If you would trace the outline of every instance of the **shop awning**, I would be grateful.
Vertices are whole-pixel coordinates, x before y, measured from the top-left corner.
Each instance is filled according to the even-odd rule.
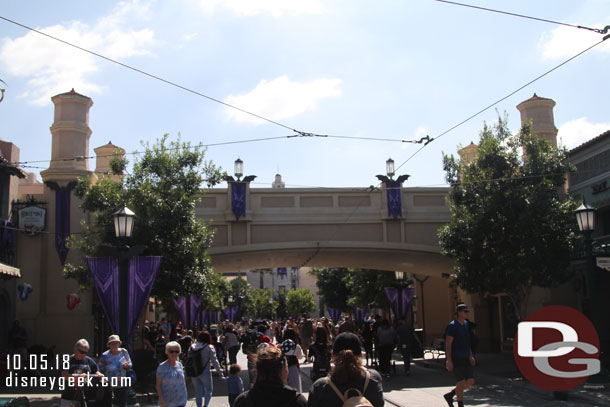
[[[21,278],[20,269],[12,266],[10,266],[0,262],[0,274],[4,277],[8,276],[10,277]]]

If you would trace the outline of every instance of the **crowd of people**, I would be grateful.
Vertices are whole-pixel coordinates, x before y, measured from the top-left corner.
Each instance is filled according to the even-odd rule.
[[[228,388],[230,406],[261,405],[265,399],[265,405],[342,405],[348,389],[352,389],[370,401],[373,406],[383,406],[382,387],[382,375],[390,375],[392,351],[398,346],[405,360],[405,375],[410,373],[410,352],[417,341],[411,326],[404,319],[391,326],[389,321],[378,316],[372,317],[359,323],[346,316],[336,324],[326,318],[313,319],[307,318],[280,320],[244,320],[237,323],[226,322],[209,326],[203,326],[201,331],[183,329],[180,322],[173,324],[164,319],[152,329],[146,323],[143,336],[149,340],[147,345],[152,349],[164,344],[165,361],[157,368],[157,390],[162,406],[178,407],[184,405],[186,398],[185,377],[191,377],[195,390],[197,407],[207,406],[213,392],[211,366],[215,368],[222,379],[229,370]],[[246,354],[250,389],[245,392],[239,374],[241,367],[236,363],[239,350]],[[301,369],[302,364],[311,364],[310,375],[313,384],[310,390],[309,401],[299,395],[303,392]],[[199,357],[200,371],[190,367],[195,352],[204,349]],[[286,404],[289,399],[295,402]]]
[[[383,406],[383,377],[389,375],[392,369],[391,359],[394,349],[398,348],[404,360],[404,374],[410,374],[410,351],[419,340],[406,320],[392,322],[378,316],[357,323],[347,316],[335,325],[330,319],[246,320],[235,323],[227,322],[186,330],[180,322],[173,324],[165,318],[157,324],[146,323],[142,332],[143,345],[160,361],[155,370],[155,387],[161,407],[184,407],[187,402],[187,380],[193,383],[196,407],[208,407],[213,394],[212,368],[226,383],[230,407],[261,406],[342,406],[349,398],[358,405]],[[452,371],[456,378],[456,388],[444,396],[449,406],[453,406],[453,396],[462,407],[464,390],[474,383],[473,367],[475,363],[467,317],[469,308],[461,303],[457,310],[457,318],[449,324],[447,331],[447,370]],[[121,378],[128,376],[133,365],[130,355],[118,335],[111,335],[107,341],[108,350],[102,354],[98,363],[88,356],[89,344],[85,338],[77,341],[67,370],[62,372],[62,376],[89,375]],[[78,389],[66,388],[61,397],[61,406],[70,406],[84,396]],[[311,364],[310,375],[312,383],[307,399],[303,395],[301,366],[305,364]],[[249,387],[245,388],[240,374],[242,367],[237,362],[237,355],[241,350],[247,357]],[[111,389],[116,404],[121,407],[126,405],[127,387],[115,386]],[[112,395],[106,393],[108,404]]]

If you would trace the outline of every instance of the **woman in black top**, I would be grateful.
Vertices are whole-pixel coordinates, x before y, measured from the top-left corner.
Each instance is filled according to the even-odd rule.
[[[330,347],[328,343],[327,334],[325,329],[321,327],[317,327],[315,334],[315,343],[310,346],[308,352],[308,358],[314,358],[313,367],[311,373],[311,379],[313,383],[319,378],[326,376],[330,370]]]
[[[303,395],[285,384],[288,376],[288,369],[285,357],[282,354],[281,350],[271,346],[259,348],[256,354],[255,361],[255,382],[252,389],[239,395],[235,401],[234,407],[307,407],[307,401]]]
[[[338,335],[335,339],[332,355],[334,366],[331,370],[330,377],[318,379],[312,386],[309,394],[308,407],[341,407],[344,401],[343,397],[339,397],[329,381],[333,384],[342,395],[349,389],[359,390],[374,407],[384,407],[382,379],[379,373],[372,369],[367,370],[362,367],[362,358],[361,343],[357,335],[349,332],[345,332]],[[356,392],[350,392],[349,397],[354,396]]]

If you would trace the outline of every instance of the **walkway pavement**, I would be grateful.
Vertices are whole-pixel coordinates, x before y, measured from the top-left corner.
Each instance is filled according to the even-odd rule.
[[[477,383],[465,393],[465,404],[484,407],[509,406],[539,407],[554,406],[572,407],[593,406],[610,406],[610,383],[596,383],[592,380],[569,392],[569,401],[556,401],[552,393],[538,389],[522,379],[514,363],[512,354],[508,353],[480,354],[478,360],[479,364],[475,371]],[[426,406],[433,407],[447,407],[442,395],[453,388],[454,382],[452,374],[444,370],[444,360],[429,360],[415,359],[410,376],[402,374],[403,368],[402,363],[396,356],[397,374],[384,379],[384,397],[388,407]],[[225,382],[214,376],[214,395],[209,407],[229,407]],[[32,407],[59,407],[59,398],[57,394],[35,394],[28,391],[28,395]],[[139,407],[158,406],[155,395],[138,394]],[[311,364],[304,364],[302,368],[303,389],[306,396],[311,384],[309,377]],[[237,360],[244,369],[241,376],[248,387],[248,379],[245,356],[240,353]],[[188,385],[190,398],[187,407],[195,407],[192,386]],[[13,393],[8,395],[9,390],[0,391],[0,398],[19,395]]]

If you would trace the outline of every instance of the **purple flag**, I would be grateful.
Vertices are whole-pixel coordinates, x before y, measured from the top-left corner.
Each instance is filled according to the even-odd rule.
[[[398,293],[398,289],[394,287],[385,287],[384,289],[386,293],[386,295],[391,305],[393,311],[396,318],[399,318],[399,314]]]
[[[198,324],[201,325],[199,318],[200,312],[199,314],[199,309],[203,299],[204,298],[200,295],[191,295],[190,298],[190,315],[191,319],[189,328],[193,328],[191,327],[194,326],[194,321],[198,321]]]
[[[208,321],[209,315],[208,317],[209,312],[206,310],[202,310],[200,316],[201,314],[201,319],[200,330],[203,330],[204,325],[208,325]]]
[[[185,297],[179,297],[175,299],[174,300],[174,304],[181,322],[183,323],[184,327],[186,323],[186,306],[187,306]]]
[[[71,191],[76,185],[76,180],[69,183],[64,187],[60,187],[56,182],[48,181],[44,183],[50,188],[56,192],[55,230],[55,246],[62,266],[64,265],[69,250],[67,247],[67,241],[70,235],[70,205]]]
[[[138,322],[139,317],[147,303],[161,260],[161,256],[137,256],[131,258],[129,262],[128,300],[128,330],[127,334],[129,339]]]
[[[402,291],[402,313],[401,318],[405,318],[407,314],[409,304],[412,300],[414,296],[415,289],[412,287],[408,287],[410,288],[403,288]]]
[[[233,306],[226,308],[224,311],[225,317],[231,322],[235,322],[235,318],[239,307],[237,306]]]
[[[364,322],[364,318],[366,314],[368,311],[368,307],[360,308],[355,307],[353,308],[355,316],[355,320],[360,323],[363,322]]]
[[[3,245],[13,250],[15,246],[14,241],[14,229],[12,229],[16,226],[11,222],[8,220],[4,220],[3,224],[2,237],[2,241]]]
[[[339,321],[341,313],[341,310],[329,307],[328,306],[329,313],[332,320],[336,323]]]
[[[87,261],[91,271],[97,292],[113,332],[119,332],[119,267],[117,258],[107,257],[88,257]]]
[[[386,186],[387,190],[387,197],[388,215],[396,219],[401,218],[402,216],[401,190],[401,185],[397,183],[395,184],[389,184],[389,182]]]
[[[238,221],[241,216],[245,216],[246,210],[246,182],[231,182],[232,210]]]
[[[283,267],[278,267],[277,270],[277,275],[283,279],[286,275],[287,277],[287,268]]]

